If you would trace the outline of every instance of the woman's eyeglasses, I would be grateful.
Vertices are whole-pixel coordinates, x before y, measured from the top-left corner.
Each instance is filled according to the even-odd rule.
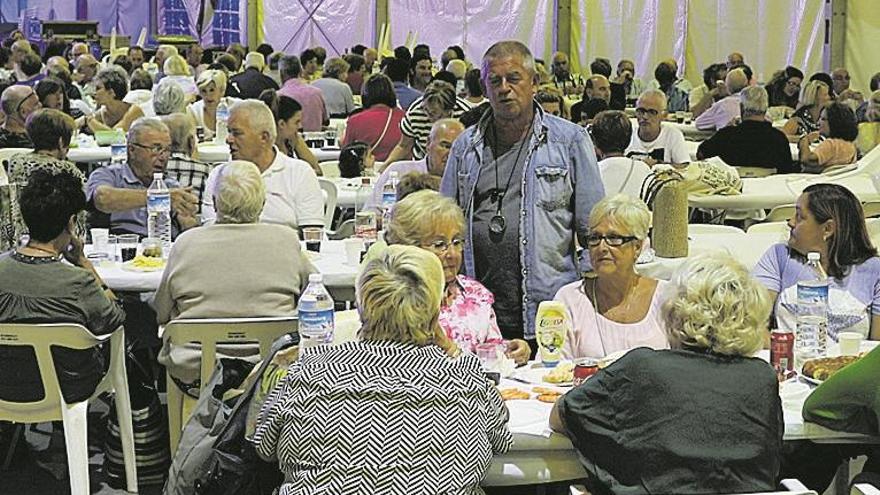
[[[609,247],[619,247],[632,241],[637,240],[637,237],[631,236],[607,235],[602,235],[592,234],[587,237],[587,245],[590,247],[597,247],[603,239]]]
[[[440,254],[446,253],[451,248],[458,250],[462,250],[466,241],[461,238],[455,238],[450,241],[443,239],[438,239],[422,246]]]

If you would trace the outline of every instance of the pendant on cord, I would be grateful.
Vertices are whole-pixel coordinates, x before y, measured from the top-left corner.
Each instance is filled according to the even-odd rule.
[[[506,228],[506,222],[504,217],[499,212],[494,215],[489,221],[489,228],[490,232],[496,235],[501,235],[505,232]]]

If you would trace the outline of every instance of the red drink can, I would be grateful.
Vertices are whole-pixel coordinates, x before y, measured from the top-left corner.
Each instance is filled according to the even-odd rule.
[[[783,375],[793,370],[794,362],[794,345],[795,337],[793,332],[778,329],[771,332],[770,356],[770,363],[774,368],[778,374]]]
[[[573,386],[576,387],[598,372],[599,369],[597,361],[589,358],[583,358],[585,359],[576,360],[573,372]]]

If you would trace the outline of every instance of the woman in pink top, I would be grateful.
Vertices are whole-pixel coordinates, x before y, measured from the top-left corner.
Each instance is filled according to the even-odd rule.
[[[465,220],[462,212],[454,201],[432,190],[423,190],[408,195],[395,205],[385,239],[389,245],[400,244],[419,246],[435,254],[441,261],[445,277],[445,292],[440,311],[439,324],[449,338],[463,350],[473,352],[479,343],[503,343],[503,338],[497,324],[493,306],[495,296],[479,282],[459,273],[463,257]],[[530,355],[529,345],[524,340],[516,339],[508,342],[507,355],[518,363],[526,363]]]
[[[356,141],[362,141],[368,143],[372,150],[373,155],[377,161],[384,161],[399,141],[401,137],[400,123],[406,113],[397,106],[397,99],[392,83],[388,77],[382,74],[377,74],[369,77],[362,86],[362,101],[364,110],[349,117],[347,121],[343,145]]]
[[[568,309],[572,326],[563,349],[563,355],[568,358],[591,357],[600,358],[612,353],[642,346],[657,349],[669,348],[669,344],[660,314],[665,282],[638,275],[634,268],[650,226],[651,215],[643,201],[622,194],[604,198],[595,205],[590,216],[590,234],[587,241],[593,271],[582,280],[564,286],[557,292],[555,299],[563,302]]]
[[[804,171],[810,172],[821,171],[830,167],[855,163],[857,159],[857,149],[854,142],[858,136],[858,125],[854,112],[845,104],[835,102],[828,105],[820,114],[819,131],[810,133],[801,138],[798,143],[800,158]],[[811,151],[810,145],[822,137],[826,138]]]

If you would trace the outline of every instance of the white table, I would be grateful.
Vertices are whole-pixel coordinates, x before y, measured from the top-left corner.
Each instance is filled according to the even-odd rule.
[[[758,233],[748,234],[744,232],[740,234],[722,233],[700,233],[689,235],[689,249],[688,256],[692,256],[703,253],[717,251],[726,251],[751,271],[769,247],[778,242],[785,242],[786,238],[776,233]],[[654,261],[636,265],[636,269],[640,274],[664,280],[668,280],[681,265],[687,261],[688,257],[677,258],[666,258],[656,257]]]
[[[370,186],[361,186],[361,178],[350,179],[338,178],[329,179],[337,186],[337,207],[345,209],[362,208],[369,200],[372,196],[373,192],[372,181]]]
[[[111,150],[109,146],[101,146],[99,147],[83,147],[71,148],[68,153],[68,159],[74,162],[89,163],[109,161],[111,157]],[[200,160],[213,163],[220,162],[227,162],[230,158],[229,148],[224,144],[200,143],[198,146]]]
[[[483,486],[499,486],[555,482],[583,478],[587,476],[569,439],[555,432],[548,437],[514,432],[514,445],[507,454],[495,456],[483,482]],[[784,428],[784,441],[809,440],[827,443],[877,443],[880,438],[857,434],[834,431],[817,424],[805,422],[800,414],[805,397],[801,401],[791,402],[783,401]],[[552,405],[533,400],[523,401],[507,401],[511,425],[541,422],[549,426],[549,417]],[[531,389],[529,385],[510,380],[502,380],[501,387],[513,387],[523,389]],[[864,341],[862,351],[870,351],[878,342]],[[769,361],[769,351],[760,351],[757,356]],[[829,347],[829,355],[838,354],[835,344]]]
[[[699,146],[702,142],[686,140],[685,143],[685,147],[689,154],[691,160],[696,161],[697,159],[697,151]],[[796,143],[789,143],[791,154],[793,160],[799,160],[799,152]]]
[[[333,241],[323,240],[320,253],[316,254],[308,253],[309,258],[324,278],[324,283],[335,299],[349,301],[354,300],[354,286],[359,267],[346,264],[343,241]],[[137,272],[124,270],[120,263],[110,262],[102,262],[97,265],[96,269],[101,277],[110,288],[116,291],[137,292],[153,292],[158,289],[162,276],[162,271],[150,272]],[[87,246],[86,252],[91,252],[91,246]]]

